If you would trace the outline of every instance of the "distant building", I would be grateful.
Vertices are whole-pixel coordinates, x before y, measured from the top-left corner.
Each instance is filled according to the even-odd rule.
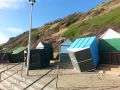
[[[12,55],[11,53],[11,58],[10,63],[13,63],[24,62],[24,50],[26,50],[26,48],[24,47],[20,47],[13,51]]]
[[[70,46],[72,43],[69,39],[65,40],[60,46],[60,61],[70,61],[70,58],[67,50]]]

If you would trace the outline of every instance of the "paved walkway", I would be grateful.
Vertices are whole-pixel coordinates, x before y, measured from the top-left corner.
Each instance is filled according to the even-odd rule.
[[[58,81],[58,90],[120,90],[120,79],[119,74],[120,76],[120,70],[119,66],[101,66],[94,72],[89,72],[78,74],[80,73],[76,73],[70,65],[67,65],[65,65],[70,67],[68,68],[67,66],[67,68],[62,66],[61,68],[60,66]],[[44,86],[46,82],[47,83],[55,77],[56,77],[57,69],[56,70],[56,65],[54,64],[52,65],[51,66],[51,67],[45,69],[37,70],[30,70],[29,75],[30,76],[26,76],[25,73],[25,66],[23,72],[22,72],[22,76],[28,78],[26,79],[30,79],[34,81],[35,80],[39,77],[43,75],[47,72],[50,71],[49,74],[48,74],[38,81],[38,83],[43,84],[43,81],[44,83],[45,81]],[[15,72],[17,70],[21,69],[21,65],[19,65],[10,70],[8,71]],[[54,80],[50,85],[55,87],[56,83],[56,80]],[[18,72],[20,73],[17,73],[20,77],[21,73],[21,72]],[[4,66],[5,65],[0,65],[0,68]],[[8,68],[12,66],[13,65],[9,65]],[[4,69],[6,69],[5,67]]]

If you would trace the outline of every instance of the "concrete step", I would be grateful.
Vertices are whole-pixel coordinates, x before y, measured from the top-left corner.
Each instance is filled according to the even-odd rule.
[[[23,90],[24,88],[19,85],[14,85],[12,86],[13,90]]]
[[[5,80],[4,83],[8,83],[5,85],[11,85],[12,90],[22,90],[26,87],[23,87],[27,85],[24,83],[16,84],[14,83],[10,80]],[[40,89],[36,89],[32,87],[30,87],[30,90],[38,90]]]
[[[17,85],[17,80],[16,80],[11,77],[7,79],[0,83],[6,83],[7,88],[8,87],[11,87],[12,89],[13,90],[23,90],[23,87],[19,86],[21,85]],[[7,77],[9,76],[5,74],[3,74],[2,79],[6,78]],[[4,86],[3,90],[5,88]]]
[[[23,90],[26,87],[32,83],[33,83],[34,80],[31,80],[31,79],[27,79],[25,77],[22,77],[19,75],[16,74],[4,81],[5,82],[8,83],[9,86],[11,86],[11,84],[14,90]],[[38,83],[37,82],[32,85],[32,86],[30,86],[27,90],[40,90],[42,87],[44,87],[44,85],[46,85],[50,81],[44,82],[40,80],[40,83]],[[9,75],[12,75],[13,73],[8,71],[2,74],[2,78],[5,78],[8,77]],[[44,90],[54,90],[56,88],[52,87],[52,85],[47,86]],[[42,83],[40,84],[40,83]],[[26,79],[26,80],[25,79]]]
[[[6,79],[9,76],[10,76],[4,73],[3,73],[1,79],[4,80],[4,81],[1,82],[1,83],[4,82],[7,83],[7,86],[12,86],[12,84],[16,84],[17,83],[17,80],[13,79],[12,77],[9,77],[8,79]],[[4,79],[5,79],[5,80]],[[11,82],[11,83],[10,83]]]
[[[22,81],[22,79],[20,77],[16,78],[13,76],[11,77],[10,77],[2,82],[6,82],[8,84],[6,85],[13,86],[11,87],[15,90],[22,90],[30,84],[31,83],[28,83],[24,81]],[[34,86],[32,86],[28,88],[31,90],[38,90],[40,89]],[[9,76],[10,75],[12,74],[4,73],[2,77],[2,79],[3,79]]]
[[[13,88],[12,87],[7,85],[7,83],[3,82],[0,84],[0,89],[3,90],[13,90]]]
[[[45,86],[43,85],[46,85],[49,81],[50,80],[45,81],[46,77],[44,77],[37,82],[32,85],[32,87],[39,88],[39,89],[43,87]],[[35,79],[30,78],[26,77],[27,78],[23,77],[19,76],[21,75],[16,74],[13,76],[17,79],[23,78],[21,79],[26,81],[25,82],[29,84],[33,83],[34,80],[39,79],[37,78],[33,78]],[[56,85],[50,84],[52,85],[47,88],[49,89],[54,90],[54,87]],[[7,72],[8,74],[12,74],[12,72]],[[39,82],[39,83],[38,84],[38,82]],[[53,89],[52,89],[52,88],[53,88]]]
[[[21,77],[21,76],[14,74],[16,75],[13,75],[12,79],[13,78],[18,81],[19,81],[19,84],[25,87],[26,87],[32,83],[34,81],[24,78],[26,77]],[[38,89],[39,89],[41,85],[42,88],[42,85],[38,84],[35,83],[32,87]],[[7,74],[11,75],[13,73],[11,72],[7,72]]]

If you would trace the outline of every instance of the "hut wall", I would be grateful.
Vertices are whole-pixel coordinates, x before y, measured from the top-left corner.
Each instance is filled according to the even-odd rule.
[[[107,64],[116,65],[120,65],[120,39],[119,38],[117,39],[108,39],[102,40],[104,39],[101,40],[100,38],[99,43],[100,59],[99,64]]]

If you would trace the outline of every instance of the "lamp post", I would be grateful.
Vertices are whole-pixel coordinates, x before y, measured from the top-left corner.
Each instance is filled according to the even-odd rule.
[[[32,24],[32,16],[33,6],[35,2],[35,0],[29,0],[30,4],[30,21],[29,34],[28,47],[27,62],[26,75],[29,75],[29,68],[30,58],[30,54],[31,42],[31,36]]]

